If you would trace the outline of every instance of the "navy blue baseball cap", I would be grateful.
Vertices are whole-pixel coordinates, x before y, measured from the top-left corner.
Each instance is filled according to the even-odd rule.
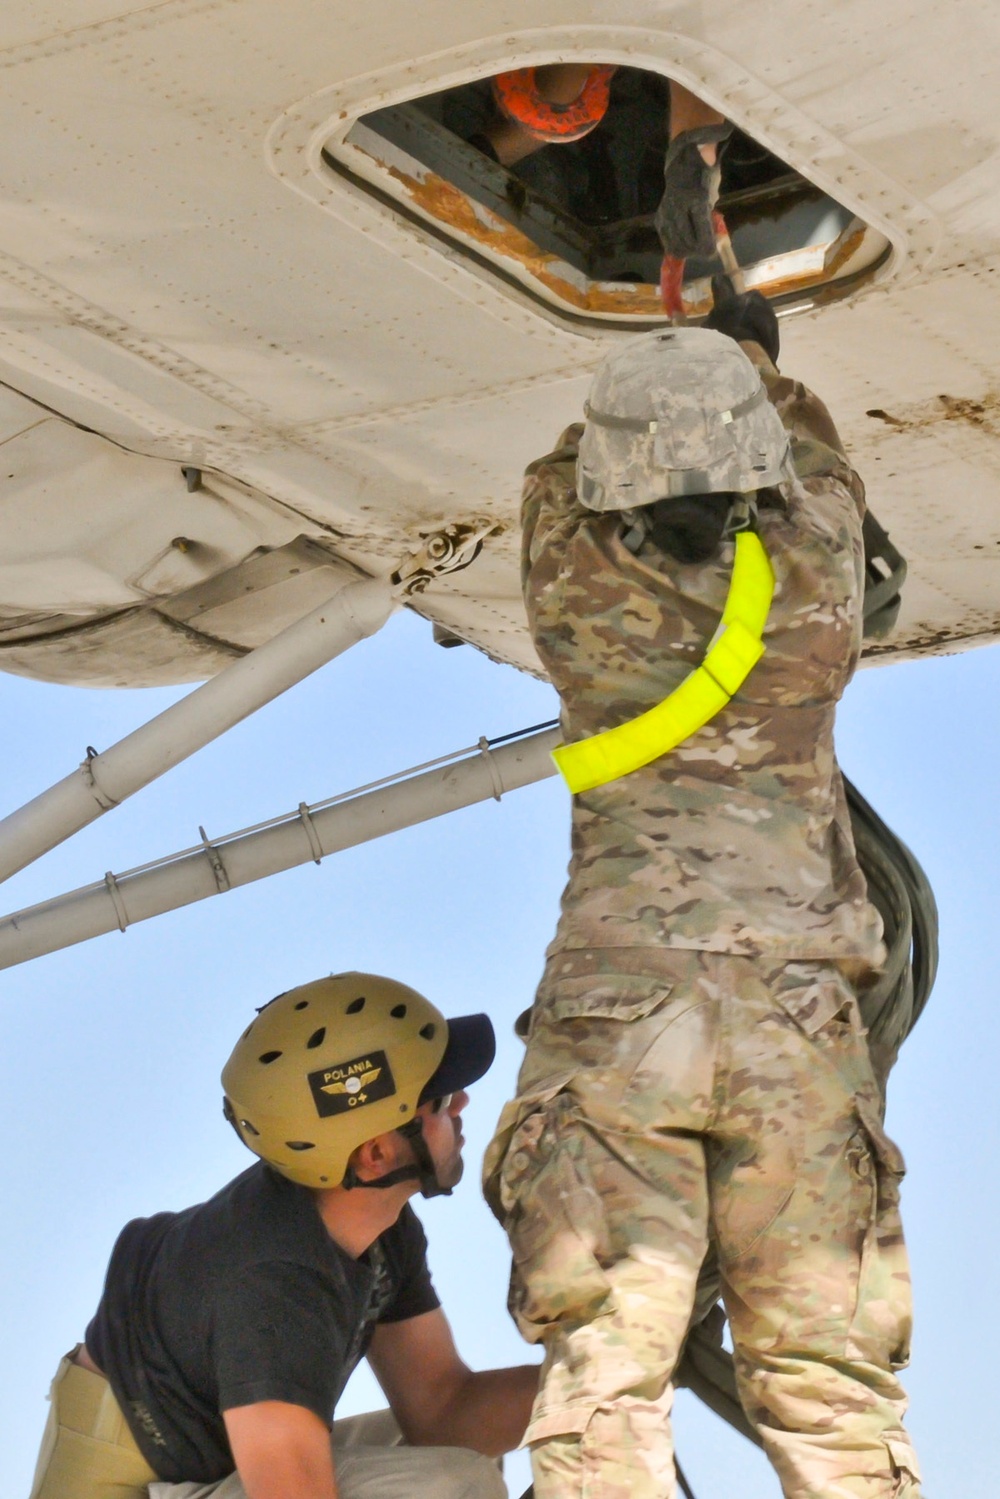
[[[463,1090],[483,1077],[495,1060],[496,1040],[492,1022],[485,1013],[447,1019],[448,1042],[440,1063],[421,1091],[418,1102],[420,1104]]]

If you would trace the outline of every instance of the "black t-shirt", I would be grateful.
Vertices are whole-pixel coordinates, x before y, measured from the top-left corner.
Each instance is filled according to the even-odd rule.
[[[234,1471],[221,1411],[261,1401],[278,1400],[305,1406],[328,1422],[349,1375],[368,1347],[376,1323],[402,1321],[438,1307],[426,1263],[426,1239],[418,1219],[407,1205],[396,1223],[355,1261],[326,1232],[312,1194],[258,1162],[203,1205],[128,1223],[115,1244],[99,1309],[86,1332],[87,1348],[107,1377],[143,1453],[161,1480],[212,1483]]]

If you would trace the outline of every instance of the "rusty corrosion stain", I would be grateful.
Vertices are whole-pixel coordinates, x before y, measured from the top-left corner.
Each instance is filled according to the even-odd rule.
[[[1000,417],[1000,396],[995,392],[989,392],[981,402],[941,393],[937,398],[943,410],[944,419],[964,421],[984,431],[991,436],[1000,436],[1000,427],[997,422]]]
[[[969,424],[991,438],[1000,438],[1000,391],[988,391],[980,400],[944,394],[910,408],[902,415],[897,415],[880,408],[871,408],[864,413],[868,417],[883,422],[899,432],[912,432],[934,427],[947,422]]]
[[[865,415],[871,418],[880,420],[896,428],[906,429],[908,425],[906,420],[894,416],[883,409],[879,408],[873,408],[866,411]]]
[[[517,262],[533,279],[576,311],[648,318],[666,317],[659,287],[648,283],[614,283],[589,280],[580,272],[581,284],[570,278],[573,270],[556,254],[544,251],[518,228],[473,199],[454,184],[432,171],[418,177],[387,161],[374,157],[379,167],[398,183],[415,207],[430,218],[463,235],[492,255]],[[751,282],[772,297],[830,288],[829,284],[860,247],[867,232],[863,225],[840,241],[821,267]],[[683,301],[685,315],[697,317],[708,315],[712,307],[708,281],[693,283]]]
[[[456,230],[491,252],[516,261],[545,287],[580,311],[611,312],[646,316],[665,316],[658,288],[648,284],[614,285],[589,281],[584,289],[559,273],[558,267],[565,264],[554,254],[543,251],[524,233],[484,208],[477,206],[468,196],[445,179],[431,172],[421,180],[388,163],[380,163],[386,171],[402,185],[415,205],[429,216]]]

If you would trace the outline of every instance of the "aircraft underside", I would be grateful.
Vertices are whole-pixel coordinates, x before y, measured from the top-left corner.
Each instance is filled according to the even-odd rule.
[[[945,54],[934,14],[908,3],[789,14],[775,36],[768,8],[733,4],[639,6],[626,23],[617,4],[340,5],[169,2],[157,6],[8,4],[0,25],[4,49],[0,408],[0,668],[57,682],[130,686],[201,680],[243,656],[357,578],[425,568],[405,601],[436,624],[442,644],[468,641],[494,657],[537,672],[519,597],[517,516],[521,469],[580,414],[590,370],[611,341],[662,320],[651,226],[668,78],[721,109],[737,128],[722,197],[741,264],[783,313],[784,365],[824,394],[867,486],[872,507],[910,565],[899,624],[867,653],[878,660],[959,649],[997,636],[998,398],[995,373],[998,210],[993,41],[956,14]],[[550,146],[508,172],[474,145],[493,76],[509,68],[570,58],[616,66],[608,117],[585,143]],[[707,309],[707,265],[688,265],[684,311],[695,319]]]

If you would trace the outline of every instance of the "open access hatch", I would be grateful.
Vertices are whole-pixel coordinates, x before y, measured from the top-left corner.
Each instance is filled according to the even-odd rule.
[[[513,279],[550,305],[577,318],[646,323],[665,317],[659,286],[662,251],[652,220],[663,190],[663,162],[668,143],[670,83],[664,74],[618,66],[611,77],[609,105],[601,122],[580,140],[547,144],[506,168],[493,157],[486,137],[498,113],[492,79],[481,79],[361,116],[323,149],[325,162],[433,227],[474,259]],[[721,153],[722,178],[719,204],[747,284],[788,308],[840,298],[874,274],[890,255],[890,241],[743,132],[735,129]],[[719,262],[689,259],[682,291],[685,314],[697,318],[711,310],[710,278]]]

